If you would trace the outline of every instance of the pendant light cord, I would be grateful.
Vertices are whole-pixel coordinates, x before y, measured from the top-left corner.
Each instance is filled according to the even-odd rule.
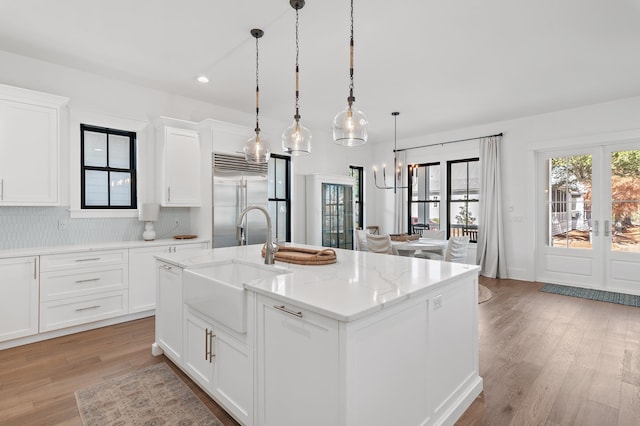
[[[296,112],[294,118],[298,124],[300,119],[299,108],[299,14],[298,9],[294,9],[296,10],[296,22],[295,26],[296,46],[296,60],[295,64],[296,66],[295,70],[296,78],[295,107]]]
[[[354,29],[353,6],[353,0],[351,0],[350,5],[350,81],[349,86],[350,94],[348,98],[348,103],[350,107],[354,101],[355,103],[355,98],[353,94],[354,86]]]
[[[260,132],[259,121],[259,45],[258,43],[259,37],[256,37],[256,129],[255,127],[256,136],[258,137]]]

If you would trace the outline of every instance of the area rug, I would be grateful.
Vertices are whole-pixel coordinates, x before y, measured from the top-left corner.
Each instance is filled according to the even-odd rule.
[[[540,291],[563,295],[576,297],[613,303],[637,307],[640,307],[640,296],[600,290],[560,285],[545,283]]]
[[[159,363],[126,375],[120,376],[88,388],[74,392],[83,425],[109,425],[114,426],[137,425],[195,425],[222,426],[222,424],[172,370],[166,363]]]
[[[484,286],[479,284],[478,287],[478,304],[483,303],[491,299],[492,295],[492,294],[491,290]]]

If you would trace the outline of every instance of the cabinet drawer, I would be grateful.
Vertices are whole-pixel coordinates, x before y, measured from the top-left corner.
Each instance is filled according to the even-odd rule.
[[[122,263],[127,263],[127,250],[99,250],[95,251],[89,251],[41,256],[41,272],[53,271],[74,268],[85,268],[95,266],[112,265]]]
[[[111,291],[127,289],[128,276],[126,265],[115,265],[117,266],[98,268],[86,268],[75,270],[67,270],[52,272],[42,272],[40,278],[40,302],[56,300],[65,298],[89,295]]]
[[[95,296],[79,297],[75,298],[41,303],[40,308],[40,332],[49,331],[95,321],[101,320],[126,314],[128,303],[126,291],[112,292]]]

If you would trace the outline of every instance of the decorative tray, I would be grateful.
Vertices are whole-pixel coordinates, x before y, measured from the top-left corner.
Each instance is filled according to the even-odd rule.
[[[406,233],[402,233],[404,234],[390,234],[390,237],[392,241],[412,241],[417,240],[420,238],[419,234],[412,234],[410,235]]]
[[[275,260],[288,263],[307,265],[323,265],[335,263],[337,260],[335,251],[329,248],[320,250],[298,247],[280,246],[274,257]],[[265,257],[265,246],[263,246],[261,252],[262,256]]]
[[[185,234],[187,235],[176,235],[172,238],[180,240],[185,239],[192,239],[197,238],[197,235],[189,234]]]

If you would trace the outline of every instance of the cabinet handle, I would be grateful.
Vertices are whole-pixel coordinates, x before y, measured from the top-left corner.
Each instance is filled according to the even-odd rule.
[[[172,267],[164,264],[163,263],[162,268],[166,269],[164,270],[170,270],[168,271],[172,270]]]
[[[100,257],[95,257],[97,258],[91,258],[77,259],[74,261],[79,262],[92,261],[96,261],[100,260]]]
[[[74,311],[79,312],[80,312],[88,310],[100,308],[100,305],[93,305],[95,306],[91,306],[83,308],[79,308]]]
[[[92,278],[90,279],[77,280],[74,282],[79,283],[84,283],[89,282],[98,281],[101,279],[99,278]]]
[[[604,225],[604,235],[605,237],[609,237],[610,235],[610,222],[609,220],[605,220]]]
[[[213,330],[209,330],[207,327],[205,330],[205,360],[209,360],[210,364],[212,362],[212,358],[216,356],[213,352],[213,340],[216,336],[217,335],[213,334]]]
[[[274,308],[302,319],[303,315],[301,311],[298,312],[292,311],[286,308],[285,305],[280,305],[282,306],[273,305]]]

